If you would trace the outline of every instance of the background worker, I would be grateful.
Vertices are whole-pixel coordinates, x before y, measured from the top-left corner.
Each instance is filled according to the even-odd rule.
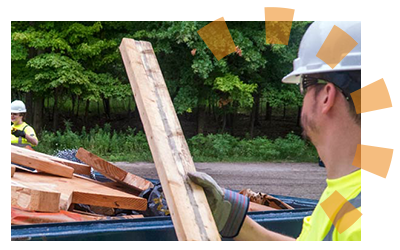
[[[353,101],[350,94],[361,88],[361,22],[315,22],[309,28],[305,34],[300,45],[298,58],[294,62],[294,70],[282,80],[286,83],[299,83],[301,93],[304,95],[301,123],[303,130],[303,136],[311,141],[315,146],[326,167],[327,177],[327,187],[322,194],[318,203],[311,216],[304,218],[302,231],[297,240],[361,240],[361,222],[360,218],[346,230],[340,234],[335,228],[351,214],[345,212],[341,220],[334,226],[320,204],[337,191],[353,205],[356,209],[361,210],[361,170],[352,165],[356,153],[357,145],[361,143],[361,115],[356,113]],[[295,240],[295,239],[266,229],[258,224],[246,215],[248,204],[248,198],[231,191],[222,189],[211,177],[204,173],[189,173],[189,177],[196,183],[204,188],[206,194],[216,222],[222,236],[233,238],[237,240]],[[334,25],[338,26],[355,40],[358,44],[336,67],[332,68],[316,56],[318,52]],[[336,37],[337,45],[342,41],[341,37]]]
[[[33,128],[23,121],[23,119],[26,113],[26,108],[23,102],[19,100],[16,100],[11,103],[11,123],[12,121],[11,130],[11,144],[17,146],[21,147],[34,146],[38,145],[38,140],[35,132]]]

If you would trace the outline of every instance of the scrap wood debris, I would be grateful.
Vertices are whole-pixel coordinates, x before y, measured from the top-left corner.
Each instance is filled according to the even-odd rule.
[[[24,225],[46,223],[51,223],[74,222],[86,221],[107,220],[132,219],[139,218],[143,218],[143,215],[137,214],[133,215],[111,216],[104,216],[93,214],[86,214],[82,212],[77,211],[69,212],[71,211],[60,210],[60,212],[55,213],[37,212],[23,209],[16,207],[11,207],[11,225]]]
[[[91,220],[114,219],[112,215],[119,215],[118,218],[136,218],[144,216],[137,214],[147,210],[147,198],[138,197],[142,191],[154,186],[151,182],[121,169],[83,149],[80,152],[81,163],[76,162],[14,146],[11,146],[11,190],[12,224],[19,224],[59,222]],[[109,183],[103,183],[89,178],[91,171],[92,167],[115,182]],[[89,215],[76,215],[82,211],[73,210],[78,205],[86,209]],[[95,213],[104,213],[99,215]]]
[[[167,204],[163,198],[161,184],[154,185],[149,181],[119,168],[84,149],[74,150],[58,153],[61,158],[17,147],[11,145],[11,190],[12,224],[16,225],[42,223],[116,219],[137,218],[145,216],[162,216],[169,215]],[[255,192],[249,189],[245,189],[239,192],[251,199],[249,211],[266,211],[280,209],[293,209],[290,205],[268,194]],[[106,177],[109,182],[101,182],[91,178],[94,169]],[[73,152],[73,157],[67,156]],[[157,199],[163,202],[157,203]]]
[[[267,194],[259,192],[255,192],[250,189],[245,189],[240,191],[240,194],[247,196],[250,200],[252,202],[263,205],[268,206],[272,208],[279,209],[292,209],[294,208],[277,198]]]

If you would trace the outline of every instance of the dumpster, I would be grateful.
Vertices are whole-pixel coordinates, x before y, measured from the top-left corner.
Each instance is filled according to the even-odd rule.
[[[170,216],[153,216],[149,217],[130,219],[106,220],[52,223],[48,223],[24,225],[11,225],[11,240],[17,241],[42,241],[46,240],[59,241],[98,241],[102,240],[107,241],[125,241],[129,240],[136,241],[173,241],[177,239],[173,224]],[[310,215],[317,204],[317,200],[292,197],[270,194],[294,208],[259,212],[249,212],[249,216],[261,225],[273,231],[284,234],[289,236],[296,237],[301,233],[303,218]],[[91,171],[92,178],[101,182],[105,182],[110,181],[97,171]],[[159,180],[153,179],[146,179],[156,186],[159,184]],[[146,193],[147,190],[141,193]]]
[[[133,219],[102,221],[71,222],[65,223],[54,223],[27,225],[15,225],[11,226],[11,240],[18,241],[25,241],[29,240],[34,241],[42,241],[46,240],[57,241],[154,241],[173,241],[177,239],[171,218],[168,216],[158,216]],[[263,226],[273,231],[293,237],[297,237],[301,232],[303,217],[310,216],[318,201],[314,200],[276,195],[272,195],[285,202],[294,208],[293,210],[281,210],[257,212],[251,212],[247,215]]]

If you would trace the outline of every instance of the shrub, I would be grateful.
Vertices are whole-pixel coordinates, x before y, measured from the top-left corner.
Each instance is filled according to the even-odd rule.
[[[187,140],[193,160],[199,162],[209,161],[244,162],[253,161],[257,162],[261,161],[281,161],[316,162],[318,158],[315,148],[295,134],[291,133],[284,138],[279,138],[275,140],[271,140],[265,137],[259,137],[252,139],[245,138],[241,139],[228,134],[211,134],[207,135],[199,134]],[[96,127],[87,132],[84,127],[81,132],[72,132],[70,126],[66,126],[65,131],[58,131],[54,133],[43,131],[40,138],[40,142],[36,150],[49,154],[54,154],[58,151],[68,149],[76,149],[82,147],[110,161],[152,161],[152,157],[145,134],[141,131],[136,133],[135,129],[129,128],[124,132],[111,131],[111,127],[107,124],[102,128]]]

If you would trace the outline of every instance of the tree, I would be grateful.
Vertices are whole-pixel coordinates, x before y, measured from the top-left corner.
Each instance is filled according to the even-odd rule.
[[[12,34],[11,38],[12,52],[11,58],[12,62],[12,92],[25,92],[27,96],[32,95],[34,99],[38,101],[35,106],[43,102],[44,98],[54,98],[53,115],[53,128],[57,129],[59,105],[65,98],[80,99],[87,102],[92,101],[98,101],[102,98],[106,98],[117,95],[124,96],[128,93],[119,78],[109,72],[117,61],[117,52],[116,48],[119,43],[114,39],[106,39],[101,37],[102,24],[98,22],[12,22]],[[36,123],[39,128],[41,123]]]
[[[265,102],[268,111],[277,106],[295,107],[301,106],[301,98],[296,87],[282,84],[280,79],[292,70],[292,62],[296,56],[300,40],[310,22],[293,22],[288,46],[265,44],[265,22],[226,22],[238,51],[218,61],[196,31],[210,22],[169,22],[12,22],[11,27],[12,92],[13,98],[25,98],[30,111],[33,106],[43,110],[43,103],[48,103],[51,99],[53,128],[57,129],[60,105],[68,100],[72,101],[71,113],[78,114],[80,103],[86,103],[84,121],[88,116],[90,102],[102,103],[107,119],[111,118],[111,99],[122,100],[133,97],[118,48],[123,37],[151,41],[178,114],[197,113],[198,132],[202,133],[208,120],[212,117],[219,122],[221,132],[230,127],[232,133],[238,109],[250,115],[250,134],[253,135],[254,127],[258,125],[260,105]],[[34,114],[43,112],[35,110]],[[35,116],[35,121],[41,119]]]

